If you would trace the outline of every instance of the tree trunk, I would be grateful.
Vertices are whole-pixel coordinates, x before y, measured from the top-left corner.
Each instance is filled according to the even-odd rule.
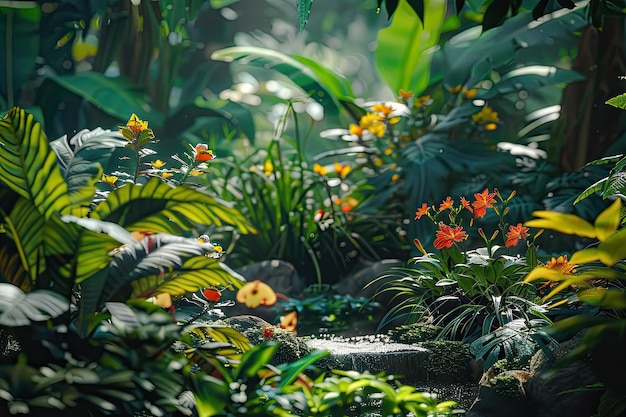
[[[587,78],[583,81],[570,84],[564,89],[560,119],[556,126],[561,126],[561,132],[556,133],[557,139],[561,136],[562,144],[559,163],[561,172],[572,171],[580,168],[587,162],[602,157],[607,149],[619,136],[621,123],[624,111],[605,104],[605,101],[626,91],[626,82],[619,77],[626,75],[624,48],[624,17],[606,17],[602,30],[589,26],[582,31],[579,43],[578,55],[572,63],[572,69],[581,73]]]

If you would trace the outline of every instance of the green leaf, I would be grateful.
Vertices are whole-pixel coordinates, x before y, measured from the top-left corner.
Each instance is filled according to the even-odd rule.
[[[433,55],[426,52],[438,43],[446,7],[446,2],[441,0],[430,1],[426,5],[424,25],[406,0],[402,0],[395,13],[391,25],[379,31],[378,36],[378,46],[374,54],[375,63],[384,80],[392,90],[397,93],[401,89],[413,92],[416,97],[428,86],[430,75],[430,66]]]
[[[36,290],[29,293],[25,293],[17,287],[11,284],[4,283],[0,283],[0,325],[9,327],[26,326],[30,324],[34,321],[43,321],[60,316],[69,309],[69,301],[57,293],[47,290]]]
[[[243,64],[251,65],[263,68],[275,70],[289,78],[292,82],[302,89],[307,95],[324,107],[326,114],[331,115],[337,115],[339,112],[339,103],[330,90],[319,79],[313,70],[292,57],[277,51],[251,46],[237,46],[214,51],[210,59],[228,62],[239,61]]]
[[[299,22],[299,32],[302,33],[308,21],[312,4],[313,0],[297,0],[297,6]]]
[[[226,223],[237,227],[241,233],[248,233],[253,230],[240,213],[227,204],[195,190],[183,187],[174,188],[162,182],[157,178],[152,178],[144,185],[128,184],[112,191],[106,200],[97,205],[91,214],[92,218],[114,222],[131,231],[139,231],[162,232],[174,234],[190,230],[194,224],[210,225],[214,224],[220,226]]]
[[[0,184],[11,189],[32,203],[46,220],[55,213],[65,213],[71,211],[67,187],[57,163],[55,154],[51,151],[46,137],[39,123],[35,121],[33,116],[22,109],[15,107],[9,111],[5,119],[0,121]]]
[[[126,78],[119,77],[113,78],[97,72],[91,71],[71,76],[50,76],[46,78],[68,91],[83,98],[105,113],[122,120],[127,120],[130,114],[136,113],[140,119],[148,121],[158,127],[164,126],[164,115],[147,103],[145,97],[146,92]]]
[[[579,300],[595,306],[599,306],[614,309],[626,309],[626,294],[623,290],[619,289],[595,288],[584,290],[579,292],[578,295]]]
[[[189,259],[164,283],[156,288],[156,293],[168,293],[172,295],[181,295],[187,292],[194,292],[206,287],[217,286],[240,288],[245,283],[245,279],[241,276],[216,259],[203,256]]]
[[[38,275],[44,271],[43,257],[42,232],[45,220],[30,201],[20,197],[15,205],[9,216],[3,219],[8,236],[12,241],[20,259],[22,267],[30,276],[30,280],[33,285],[36,282]],[[15,283],[12,278],[10,282]],[[19,275],[16,279],[20,280]]]
[[[276,351],[280,346],[280,344],[268,342],[263,344],[255,345],[243,354],[241,361],[236,371],[239,378],[245,377],[250,378],[256,376],[257,372],[270,363]]]
[[[68,187],[69,198],[74,205],[90,206],[96,191],[95,183],[101,179],[103,167],[107,166],[115,149],[124,147],[128,142],[118,133],[98,128],[91,131],[84,129],[69,139],[64,136],[49,143],[51,147],[57,155],[61,171]]]
[[[612,98],[606,101],[605,103],[615,107],[618,108],[626,110],[626,93],[625,93],[618,96]]]
[[[230,403],[230,394],[228,385],[225,381],[213,377],[209,375],[199,374],[192,374],[191,379],[193,386],[193,393],[196,399],[196,407],[199,415],[204,416],[210,416],[219,415],[224,409],[226,405]]]
[[[226,342],[231,344],[241,351],[244,352],[250,350],[251,346],[250,342],[245,336],[233,328],[226,326],[206,326],[202,328],[213,339],[218,342]]]

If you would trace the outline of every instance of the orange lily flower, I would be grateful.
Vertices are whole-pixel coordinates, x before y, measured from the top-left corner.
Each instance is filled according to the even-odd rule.
[[[525,239],[529,236],[528,232],[530,228],[522,226],[522,223],[518,223],[516,226],[510,225],[509,230],[506,234],[507,239],[505,245],[507,247],[516,247],[520,239]]]
[[[435,248],[440,249],[445,248],[450,248],[455,242],[459,242],[469,238],[466,232],[462,230],[462,226],[452,227],[440,222],[439,225],[440,230],[436,231],[436,238],[434,242]]]

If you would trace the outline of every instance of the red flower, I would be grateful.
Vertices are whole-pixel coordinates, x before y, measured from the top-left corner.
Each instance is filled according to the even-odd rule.
[[[525,239],[529,236],[528,232],[530,228],[522,226],[522,223],[519,223],[515,226],[509,226],[509,230],[506,234],[507,239],[505,245],[507,247],[513,247],[517,246],[519,239]]]
[[[485,216],[487,208],[493,208],[493,204],[496,203],[495,197],[496,193],[489,193],[487,188],[481,193],[474,193],[475,200],[472,204],[474,211],[474,218],[481,218]]]
[[[215,156],[212,151],[206,144],[197,144],[195,147],[195,160],[201,162],[206,162],[210,161],[215,158]]]
[[[263,338],[268,339],[273,337],[274,335],[274,331],[272,327],[267,325],[263,327],[263,332],[262,334]]]
[[[421,207],[422,208],[418,208],[415,214],[415,220],[421,219],[420,218],[424,215],[428,215],[430,208],[426,203],[423,203]]]
[[[218,302],[221,297],[221,292],[217,290],[214,288],[207,288],[202,291],[202,295],[206,298],[207,301],[212,302]]]
[[[462,230],[462,226],[452,227],[440,222],[439,225],[440,230],[436,231],[436,238],[434,242],[434,247],[438,249],[446,248],[450,248],[455,242],[459,242],[467,239],[468,235]]]
[[[440,205],[439,207],[439,211],[443,211],[443,210],[452,208],[454,203],[454,202],[449,195]]]

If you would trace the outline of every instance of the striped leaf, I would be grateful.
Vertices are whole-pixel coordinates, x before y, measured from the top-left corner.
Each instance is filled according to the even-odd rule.
[[[128,143],[119,133],[99,128],[90,131],[86,129],[79,132],[69,139],[65,135],[49,143],[57,156],[62,174],[68,186],[69,197],[72,203],[77,205],[90,206],[96,191],[95,183],[100,180],[103,167],[107,165],[115,149],[123,147]]]
[[[158,178],[153,178],[144,185],[129,184],[111,192],[105,201],[101,202],[91,214],[92,218],[114,222],[131,231],[145,231],[175,234],[190,230],[194,224],[222,226],[225,222],[238,228],[241,233],[248,233],[254,230],[240,213],[223,202],[217,200],[207,195],[192,189],[181,187],[174,188],[161,182]]]
[[[59,316],[69,309],[69,302],[62,296],[54,292],[46,290],[37,290],[29,293],[25,293],[20,289],[12,284],[0,283],[0,325],[13,327],[18,326],[25,326],[34,321],[44,321],[50,318],[54,318]]]
[[[70,204],[67,187],[57,163],[56,156],[51,150],[46,137],[39,123],[35,121],[34,116],[15,106],[0,123],[0,183],[9,188],[32,203],[36,208],[46,219],[56,213],[69,212]]]
[[[219,286],[240,288],[245,283],[245,279],[220,262],[216,259],[203,256],[199,256],[187,260],[182,267],[170,276],[168,280],[158,287],[155,292],[158,293],[168,293],[172,295],[182,295],[188,292],[194,292],[200,289],[212,286]]]

